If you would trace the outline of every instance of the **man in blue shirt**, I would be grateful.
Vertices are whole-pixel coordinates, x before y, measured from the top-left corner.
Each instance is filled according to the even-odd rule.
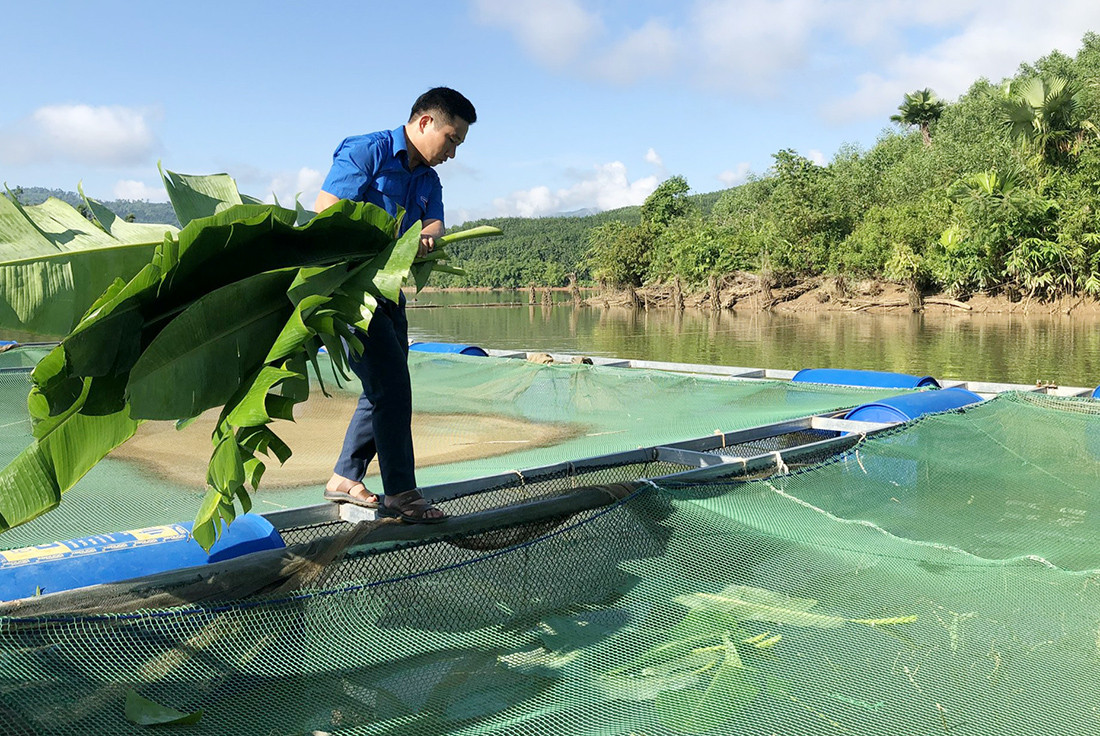
[[[436,523],[445,520],[445,514],[421,497],[417,490],[411,430],[412,401],[408,365],[408,329],[403,294],[399,303],[380,298],[365,334],[357,334],[365,346],[362,356],[350,355],[349,365],[362,382],[363,392],[349,425],[341,453],[324,494],[326,499],[378,509],[378,515],[399,518],[410,523]],[[408,122],[397,129],[346,138],[335,151],[332,166],[314,206],[319,213],[341,199],[373,203],[395,216],[403,208],[402,233],[416,220],[422,223],[419,255],[428,254],[445,231],[441,184],[434,167],[452,158],[477,116],[472,103],[455,90],[438,86],[421,95],[414,104]],[[374,455],[378,456],[384,496],[369,493],[362,481]]]

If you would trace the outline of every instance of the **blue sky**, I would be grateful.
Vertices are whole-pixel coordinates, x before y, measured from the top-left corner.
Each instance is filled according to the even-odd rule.
[[[666,176],[682,174],[697,193],[721,189],[768,170],[772,153],[787,147],[824,163],[846,142],[871,147],[906,92],[928,86],[947,99],[956,99],[979,76],[997,80],[1056,48],[1073,55],[1087,29],[1100,31],[1100,1],[1072,0],[1052,4],[1013,0],[856,1],[852,0],[422,0],[416,3],[191,0],[185,3],[61,2],[9,3],[0,26],[0,44],[7,64],[0,116],[0,183],[74,190],[79,181],[91,197],[165,200],[155,163],[183,173],[229,172],[246,194],[312,203],[342,137],[401,125],[418,93],[434,85],[455,86],[475,102],[479,117],[455,160],[440,166],[449,224],[488,215],[536,216],[583,208],[607,209],[641,202]]]

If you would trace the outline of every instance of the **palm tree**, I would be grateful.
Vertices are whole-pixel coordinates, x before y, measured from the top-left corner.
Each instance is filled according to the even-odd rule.
[[[891,116],[890,120],[907,127],[915,125],[919,126],[926,148],[931,146],[930,126],[938,120],[946,107],[946,103],[938,99],[932,89],[926,88],[906,94],[903,102],[898,108],[899,114]]]
[[[1051,161],[1077,152],[1088,133],[1098,134],[1097,127],[1083,116],[1079,90],[1062,76],[1038,76],[1014,82],[1005,89],[1006,94],[1000,101],[1004,124],[1012,136],[1030,142],[1045,159]]]

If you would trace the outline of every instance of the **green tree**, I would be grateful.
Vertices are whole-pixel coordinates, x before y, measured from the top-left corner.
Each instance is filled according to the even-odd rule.
[[[939,120],[946,106],[944,102],[938,99],[933,91],[929,87],[906,94],[903,103],[898,107],[899,113],[891,116],[891,120],[907,127],[916,125],[920,128],[925,147],[930,147],[932,143],[931,138],[931,126]]]
[[[644,224],[632,226],[619,222],[608,222],[593,228],[589,233],[587,240],[589,248],[585,263],[596,280],[619,286],[640,286],[649,270],[651,250],[655,236],[651,226]]]
[[[699,212],[693,212],[674,221],[656,236],[650,262],[650,276],[657,278],[679,277],[691,284],[705,283],[708,276],[722,270],[732,270],[726,262],[733,255],[731,237],[711,220],[705,219]]]
[[[939,239],[949,212],[948,202],[941,196],[926,194],[910,202],[870,207],[843,244],[834,251],[830,266],[834,272],[863,277],[887,276],[890,280],[905,281],[890,275],[890,262],[897,259],[899,253],[911,254],[914,262],[933,249]]]
[[[1009,84],[1001,101],[1002,121],[1012,137],[1026,142],[1049,164],[1064,163],[1079,152],[1087,137],[1098,133],[1096,126],[1084,117],[1080,94],[1076,86],[1064,77],[1042,75],[1017,80]]]
[[[681,176],[674,176],[665,180],[647,198],[641,208],[641,215],[643,223],[650,225],[659,230],[667,227],[676,220],[687,215],[692,208],[692,204],[687,195],[690,189],[685,178]]]
[[[775,161],[772,171],[776,181],[775,187],[763,208],[778,239],[778,248],[768,251],[772,265],[778,271],[801,275],[819,274],[827,265],[829,251],[846,237],[851,229],[851,221],[838,205],[833,172],[827,167],[819,166],[789,148],[772,155]]]
[[[1049,292],[1059,279],[1039,273],[1052,264],[1050,245],[1054,232],[1057,204],[1023,183],[1017,173],[988,171],[977,173],[959,180],[948,189],[948,196],[954,204],[952,224],[943,234],[938,251],[932,262],[931,269],[937,280],[959,295],[1006,285],[1034,294],[1039,291]]]

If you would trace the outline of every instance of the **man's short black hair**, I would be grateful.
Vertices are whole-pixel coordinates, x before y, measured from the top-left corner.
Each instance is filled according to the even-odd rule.
[[[410,113],[410,122],[425,113],[437,112],[451,119],[460,118],[470,125],[476,122],[476,112],[474,106],[465,96],[453,89],[446,87],[435,87],[422,94],[415,102]]]

